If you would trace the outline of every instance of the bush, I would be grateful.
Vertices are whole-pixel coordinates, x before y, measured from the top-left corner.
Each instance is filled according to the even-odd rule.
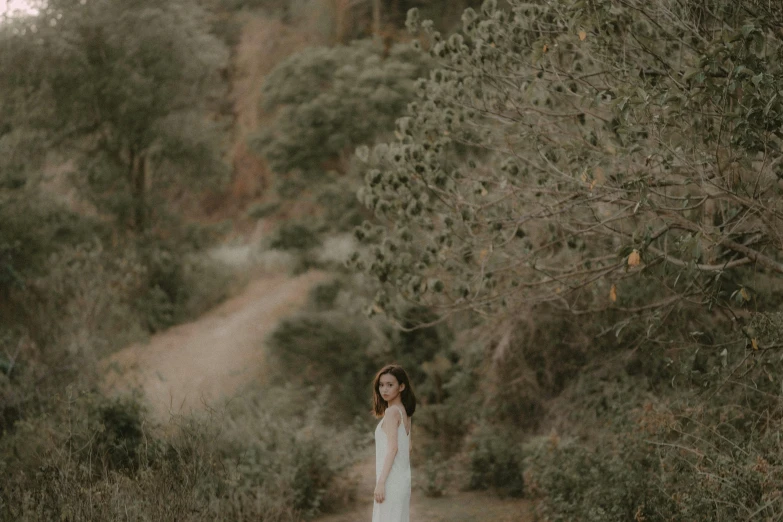
[[[145,269],[144,289],[136,302],[136,306],[149,332],[155,332],[194,318],[208,310],[223,300],[228,296],[234,276],[231,270],[217,261],[196,253],[191,253],[181,246],[161,244],[152,244],[143,248],[141,261]]]
[[[324,211],[323,221],[330,230],[340,232],[353,232],[354,228],[361,225],[363,221],[369,217],[369,213],[361,205],[356,196],[358,185],[353,178],[345,176],[334,179],[328,179],[318,188],[315,201]]]
[[[530,489],[546,498],[542,511],[544,515],[554,522],[578,519],[586,522],[597,521],[607,522],[636,520],[655,521],[672,520],[672,502],[651,484],[656,474],[662,471],[654,455],[646,451],[638,444],[629,443],[618,438],[605,437],[599,449],[592,450],[575,442],[560,443],[557,438],[540,438],[527,445],[528,456],[527,460]]]
[[[539,514],[554,522],[574,519],[606,522],[634,520],[661,522],[673,520],[714,521],[726,522],[746,519],[771,520],[783,515],[783,499],[778,495],[783,483],[783,454],[777,441],[781,423],[779,411],[769,411],[759,417],[730,405],[704,410],[687,407],[674,408],[648,404],[631,417],[631,423],[621,422],[584,440],[560,441],[557,436],[535,439],[525,446],[526,479],[530,492],[540,498]]]
[[[288,407],[292,393],[286,391],[272,394],[280,403],[251,400],[232,403],[220,418],[191,416],[176,418],[163,430],[149,423],[140,404],[134,399],[106,399],[95,395],[69,393],[65,409],[20,422],[16,432],[0,439],[0,471],[4,478],[0,500],[0,520],[31,521],[100,519],[179,520],[185,512],[188,520],[296,522],[337,506],[351,488],[339,475],[351,462],[357,440],[350,430],[326,428],[312,403],[295,415],[285,415],[275,409]]]
[[[136,471],[143,465],[142,456],[144,448],[143,415],[144,411],[140,403],[133,398],[123,397],[100,402],[96,405],[91,415],[97,417],[100,428],[95,435],[95,449],[97,460],[103,463],[104,469],[117,470]]]
[[[21,288],[33,278],[44,274],[49,256],[62,248],[92,241],[96,235],[102,235],[107,232],[104,226],[96,220],[82,216],[68,210],[60,203],[50,198],[43,196],[36,189],[13,191],[10,197],[0,196],[0,220],[3,224],[0,234],[0,290],[3,296],[7,296],[10,291]]]
[[[523,474],[523,458],[521,448],[514,442],[516,438],[494,427],[483,427],[472,435],[470,445],[470,472],[469,489],[478,490],[492,490],[501,494],[516,497],[522,497],[525,492]]]
[[[333,309],[338,296],[343,287],[343,283],[338,279],[334,279],[334,280],[316,285],[311,291],[309,301],[316,311],[324,311]]]
[[[356,414],[367,411],[370,405],[372,376],[383,362],[367,352],[372,340],[372,333],[365,319],[338,312],[309,312],[284,320],[272,334],[269,341],[271,353],[281,362],[287,375],[297,375],[304,384],[317,384],[322,387],[335,391],[336,409]]]
[[[441,497],[446,493],[453,478],[453,474],[451,470],[453,463],[443,458],[445,456],[437,451],[433,451],[431,446],[429,446],[424,462],[421,467],[421,471],[423,478],[420,483],[424,494],[428,497],[435,498]]]
[[[320,245],[320,239],[317,233],[309,226],[302,223],[284,222],[277,230],[270,243],[270,247],[274,249],[285,250],[294,250],[300,252],[304,252]]]
[[[346,153],[363,143],[369,143],[378,133],[387,131],[414,95],[414,80],[427,71],[426,59],[419,53],[411,52],[409,46],[400,44],[392,47],[386,56],[383,46],[367,40],[354,42],[347,46],[308,48],[287,58],[268,75],[263,88],[264,108],[269,111],[277,109],[276,123],[265,127],[251,141],[252,147],[263,155],[275,172],[286,173],[299,169],[306,173],[320,173],[327,163],[343,160]]]

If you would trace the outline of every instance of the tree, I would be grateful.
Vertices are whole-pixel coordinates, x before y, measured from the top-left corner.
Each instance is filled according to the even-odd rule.
[[[253,146],[266,158],[273,170],[281,174],[297,169],[306,174],[320,173],[326,163],[342,159],[358,145],[369,142],[392,124],[395,118],[413,97],[414,80],[426,70],[426,59],[405,46],[394,46],[387,57],[383,57],[383,47],[377,42],[359,41],[347,46],[308,49],[285,60],[270,73],[263,87],[263,108],[268,111],[277,110],[274,124],[261,130],[254,139]]]
[[[607,1],[509,2],[512,9],[498,10],[495,0],[487,0],[479,11],[465,10],[462,31],[446,39],[414,11],[409,12],[408,27],[423,30],[439,68],[417,83],[419,98],[396,123],[396,141],[357,151],[368,163],[360,199],[376,213],[381,225],[365,224],[356,235],[374,245],[366,255],[355,254],[354,261],[383,283],[374,309],[392,309],[392,296],[451,312],[468,309],[484,314],[512,314],[521,308],[543,304],[574,314],[608,311],[659,318],[680,307],[713,308],[733,318],[754,296],[753,285],[780,278],[783,213],[781,198],[783,111],[781,55],[783,40],[777,30],[783,11],[777,4],[710,0],[697,6],[678,2]]]
[[[135,231],[144,231],[148,226],[151,187],[160,188],[162,183],[191,173],[200,178],[221,170],[215,125],[208,120],[206,109],[212,97],[220,92],[219,72],[227,61],[227,51],[210,33],[202,12],[192,1],[178,0],[163,3],[150,0],[51,0],[37,16],[0,29],[0,54],[4,73],[0,81],[6,125],[0,132],[0,143],[12,136],[34,137],[39,148],[56,149],[78,159],[79,169],[89,183],[126,205],[114,205],[121,219],[126,215]]]

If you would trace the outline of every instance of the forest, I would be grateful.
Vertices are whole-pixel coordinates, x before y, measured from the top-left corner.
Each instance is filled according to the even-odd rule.
[[[396,361],[408,371],[420,405],[412,418],[413,520],[432,522],[553,521],[783,521],[783,4],[766,0],[34,0],[0,3],[0,128],[0,521],[150,520],[304,522],[354,522],[371,519],[374,472],[372,377],[383,365]]]

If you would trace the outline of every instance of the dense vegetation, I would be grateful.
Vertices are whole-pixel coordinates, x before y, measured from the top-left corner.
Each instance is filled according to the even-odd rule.
[[[783,132],[779,101],[783,44],[777,29],[783,10],[768,3],[708,1],[698,4],[674,2],[510,2],[506,9],[489,0],[477,11],[464,11],[462,31],[445,37],[411,11],[407,26],[423,33],[430,54],[440,65],[418,84],[419,98],[397,122],[395,141],[358,151],[368,165],[360,197],[381,222],[357,229],[357,237],[373,245],[353,259],[382,283],[374,307],[393,313],[400,303],[431,307],[444,316],[470,310],[497,327],[492,357],[516,366],[516,373],[546,395],[577,385],[595,389],[570,401],[592,403],[598,390],[617,386],[617,397],[603,397],[588,423],[577,409],[564,420],[566,432],[586,439],[531,452],[530,479],[537,484],[550,519],[636,520],[774,518],[783,511],[778,489],[780,452],[771,442],[781,425],[779,356],[781,251],[780,145]],[[599,367],[611,384],[595,384]]]
[[[415,416],[417,488],[434,497],[457,487],[534,499],[540,515],[550,520],[773,520],[783,515],[783,455],[780,450],[783,243],[780,146],[783,135],[782,8],[766,1],[588,0],[481,2],[276,0],[53,0],[36,16],[0,24],[0,472],[0,520],[159,519],[296,521],[352,502],[348,469],[370,433],[367,386],[375,368],[394,359],[408,368],[422,404]],[[238,277],[204,251],[257,219],[276,228],[256,245],[260,256],[280,256],[293,273],[317,267],[331,276],[312,290],[306,307],[280,323],[267,342],[278,376],[213,416],[173,418],[168,426],[154,426],[140,397],[103,398],[95,362],[124,345],[198,315],[229,294]],[[207,217],[215,201],[228,198],[234,119],[230,90],[242,25],[255,15],[306,32],[317,26],[323,44],[292,52],[265,76],[249,148],[272,173],[274,183],[223,222]],[[315,389],[330,407],[312,404]]]

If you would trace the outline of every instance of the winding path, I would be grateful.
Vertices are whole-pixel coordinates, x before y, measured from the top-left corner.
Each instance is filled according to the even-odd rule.
[[[103,363],[106,377],[105,392],[126,392],[134,388],[139,389],[148,401],[153,416],[159,420],[166,420],[170,414],[187,413],[195,409],[208,407],[236,394],[246,384],[254,380],[264,380],[266,375],[264,340],[280,320],[303,306],[313,285],[327,277],[319,272],[309,272],[294,278],[284,275],[267,276],[251,281],[241,294],[226,301],[205,315],[190,323],[180,325],[153,336],[148,343],[131,345],[114,354]]]

